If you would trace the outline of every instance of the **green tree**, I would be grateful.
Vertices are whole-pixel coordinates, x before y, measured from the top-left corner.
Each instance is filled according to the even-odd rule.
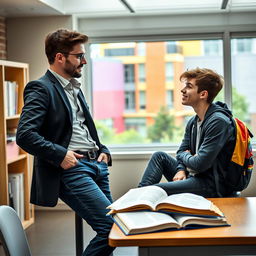
[[[232,89],[232,98],[233,96],[232,103],[232,107],[233,115],[238,118],[244,121],[248,120],[248,105],[249,105],[246,99],[246,96],[242,95],[243,94],[238,93],[237,89],[234,86]]]
[[[159,112],[154,120],[155,120],[154,124],[148,128],[148,137],[151,141],[152,142],[169,142],[173,139],[174,131],[176,128],[174,124],[174,116],[170,114],[167,108],[165,107],[161,107]]]
[[[115,135],[115,134],[114,130],[106,126],[103,122],[99,121],[95,121],[96,128],[101,141],[104,144],[109,144],[113,143],[113,139]]]
[[[98,134],[102,143],[105,144],[109,145],[110,144],[128,144],[141,143],[145,143],[145,138],[139,134],[136,130],[133,129],[127,130],[121,133],[115,133],[115,130],[106,126],[103,121],[95,121],[96,129],[97,127]]]
[[[248,105],[249,105],[246,99],[246,95],[245,97],[244,95],[239,93],[235,87],[232,87],[232,112],[234,116],[242,120],[242,121],[246,121],[248,118]],[[224,90],[222,90],[217,96],[215,99],[215,101],[223,101],[224,97]]]
[[[132,144],[143,143],[145,142],[145,138],[142,137],[136,130],[132,129],[131,129],[115,135],[114,139],[114,143],[117,144]]]

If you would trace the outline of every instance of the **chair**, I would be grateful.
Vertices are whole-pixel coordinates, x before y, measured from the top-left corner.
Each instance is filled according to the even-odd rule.
[[[78,256],[82,255],[83,251],[83,220],[80,216],[75,213],[75,229],[76,251],[76,256]]]
[[[5,252],[7,256],[31,256],[31,253],[27,239],[27,238],[20,220],[15,210],[9,206],[3,205],[1,206],[0,207],[0,239],[3,245],[4,249]]]

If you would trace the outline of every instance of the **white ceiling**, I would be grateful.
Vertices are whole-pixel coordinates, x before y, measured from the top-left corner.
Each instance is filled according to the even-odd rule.
[[[65,15],[76,14],[80,16],[95,17],[105,16],[136,15],[152,15],[180,13],[203,13],[249,11],[256,11],[256,0],[175,0],[177,1],[171,0],[0,0],[0,16],[9,17],[41,16],[50,15]],[[132,13],[121,1],[126,1],[131,8],[136,12]],[[227,2],[226,9],[221,9],[222,4]]]

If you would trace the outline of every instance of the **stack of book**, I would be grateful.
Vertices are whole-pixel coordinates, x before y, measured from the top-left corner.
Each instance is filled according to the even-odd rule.
[[[10,173],[9,176],[9,188],[8,186],[9,192],[9,198],[10,206],[14,208],[21,221],[25,220],[24,219],[24,177],[23,173]]]
[[[163,230],[174,230],[194,228],[225,226],[229,225],[220,209],[209,200],[201,196],[190,193],[181,193],[168,196],[166,192],[162,188],[155,186],[148,186],[146,187],[131,189],[107,208],[114,221],[126,235],[145,233]]]
[[[14,81],[5,81],[5,106],[6,116],[13,116],[17,114],[18,112],[18,84]]]

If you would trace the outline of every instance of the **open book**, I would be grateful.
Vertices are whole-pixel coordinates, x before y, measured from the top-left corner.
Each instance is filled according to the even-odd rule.
[[[224,217],[209,217],[187,216],[179,214],[174,214],[170,215],[165,213],[158,212],[142,211],[136,212],[127,212],[117,213],[113,215],[114,221],[126,235],[145,233],[152,232],[169,229],[175,229],[173,230],[179,229],[192,228],[207,227],[226,226],[228,225]]]
[[[168,196],[166,192],[162,188],[155,186],[148,186],[146,187],[131,189],[125,194],[113,203],[106,208],[110,210],[109,214],[112,214],[120,212],[124,212],[146,210],[166,212],[188,214],[194,215],[211,216],[219,216],[224,217],[224,215],[217,206],[216,206],[209,200],[201,196],[196,195],[191,193],[184,193],[176,194]]]

